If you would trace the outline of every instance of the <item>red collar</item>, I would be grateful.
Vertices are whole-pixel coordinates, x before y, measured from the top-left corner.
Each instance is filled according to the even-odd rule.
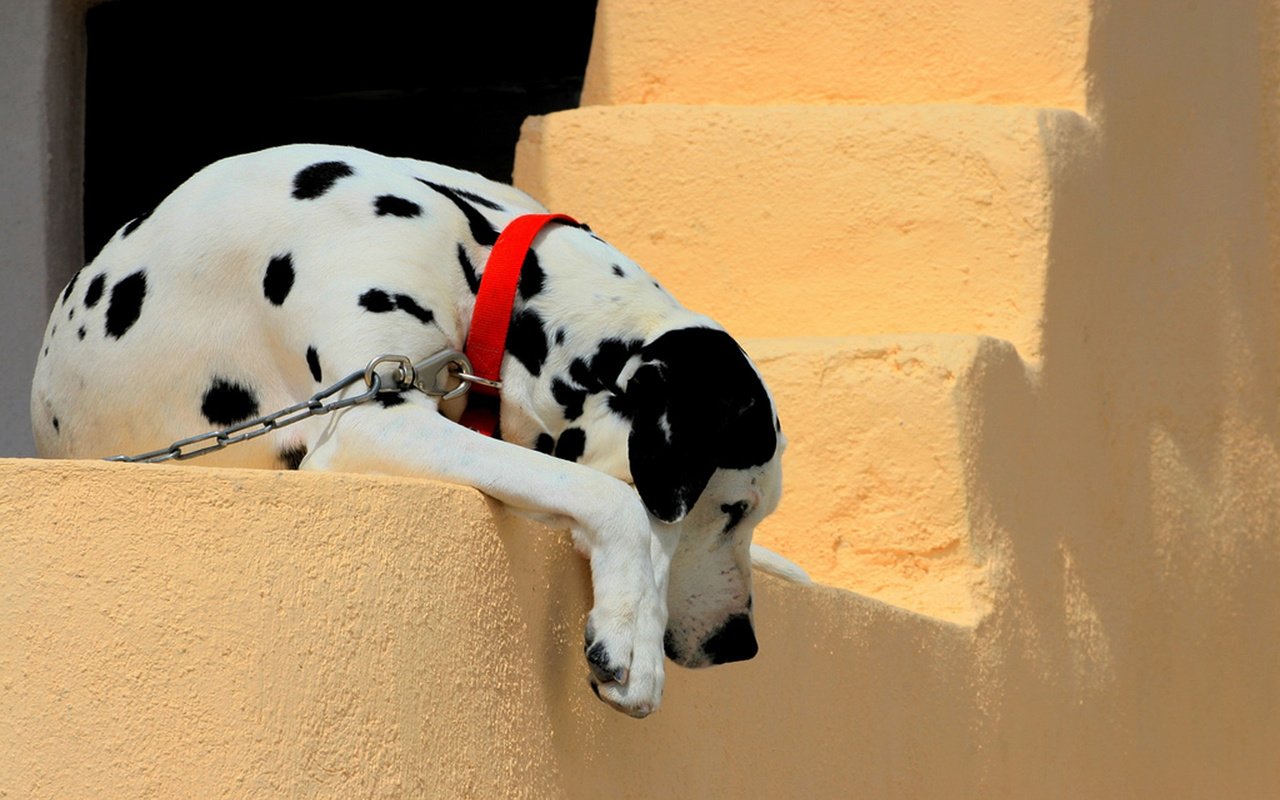
[[[576,225],[577,221],[565,214],[524,214],[512,220],[502,231],[491,250],[479,285],[465,352],[472,365],[472,374],[496,383],[500,382],[500,372],[515,295],[524,261],[535,237],[548,224],[557,222]],[[464,425],[486,435],[494,435],[498,419],[496,403],[488,399],[497,397],[499,389],[473,382],[469,394],[468,406],[461,421]]]

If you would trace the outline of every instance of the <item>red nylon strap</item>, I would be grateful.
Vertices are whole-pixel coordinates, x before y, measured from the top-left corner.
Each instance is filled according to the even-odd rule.
[[[499,380],[515,295],[524,261],[535,237],[547,224],[559,222],[577,225],[576,220],[564,214],[526,214],[513,219],[502,231],[491,250],[480,282],[465,351],[472,364],[473,374],[492,381]],[[493,435],[497,421],[496,409],[476,394],[497,397],[498,390],[479,384],[471,384],[468,407],[461,420],[464,425],[487,435]]]

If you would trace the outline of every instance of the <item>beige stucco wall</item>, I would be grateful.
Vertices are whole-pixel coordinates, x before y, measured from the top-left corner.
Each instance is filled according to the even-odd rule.
[[[901,0],[852,3],[838,0],[790,0],[784,5],[766,0],[740,0],[734,3],[685,1],[663,2],[600,2],[583,105],[661,103],[755,105],[759,104],[902,103],[954,102],[1011,105],[1036,105],[1080,109],[1085,105],[1087,40],[1091,18],[1089,0],[1041,0],[1014,4],[999,0]]]
[[[762,578],[756,605],[763,653],[755,661],[696,673],[673,669],[663,709],[642,723],[611,713],[587,692],[579,645],[587,592],[585,569],[557,534],[510,518],[470,490],[379,478],[21,461],[0,461],[0,720],[0,796],[363,795],[1264,798],[1280,789],[1280,313],[1280,177],[1276,157],[1280,28],[1273,3],[1089,3],[858,4],[862,18],[816,4],[826,36],[786,38],[817,11],[778,24],[775,38],[744,39],[760,11],[753,4],[684,4],[671,14],[635,0],[604,0],[591,68],[590,107],[529,122],[518,154],[517,181],[603,232],[693,302],[728,318],[775,388],[789,438],[785,501],[759,535],[834,586],[797,587]],[[691,35],[727,47],[713,64],[657,57],[690,51]],[[632,92],[646,60],[670,66],[670,76]],[[848,49],[884,68],[861,89]],[[731,94],[721,74],[735,69],[756,95]],[[778,81],[742,62],[735,51],[778,66]],[[877,36],[864,32],[900,12],[917,15]],[[827,257],[787,260],[802,245]],[[734,246],[730,270],[711,257]]]

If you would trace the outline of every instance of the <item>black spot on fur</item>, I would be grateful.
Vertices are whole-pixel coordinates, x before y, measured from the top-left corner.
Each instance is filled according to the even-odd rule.
[[[81,326],[78,330],[77,333],[79,339],[82,340],[85,338],[87,332],[85,327]]]
[[[292,288],[295,276],[291,255],[287,253],[271,258],[265,273],[263,283],[264,294],[271,303],[278,306],[283,304]]]
[[[535,377],[539,376],[548,353],[548,345],[542,319],[537,313],[529,310],[522,310],[514,315],[509,326],[506,342],[506,349],[513,356]]]
[[[297,470],[308,452],[306,446],[301,444],[297,444],[284,449],[279,453],[279,457],[285,469],[293,470]]]
[[[625,273],[619,265],[613,264],[611,267],[613,274],[619,277],[625,277]]]
[[[641,351],[643,340],[628,340],[609,338],[600,342],[596,353],[592,355],[589,363],[580,358],[573,361],[570,366],[570,377],[580,386],[592,393],[603,391],[617,393],[616,379],[629,358]]]
[[[568,428],[561,434],[555,446],[554,455],[559,458],[569,461],[576,461],[582,456],[585,449],[586,436],[584,430],[580,428]]]
[[[580,358],[575,358],[571,364],[569,370],[570,377],[576,384],[584,388],[590,393],[594,393],[602,390],[602,388],[592,374],[587,362]]]
[[[75,308],[71,306],[68,313],[67,320],[70,321],[74,319]]]
[[[738,501],[731,504],[722,504],[719,509],[729,517],[722,531],[723,533],[727,534],[731,532],[739,525],[747,510],[747,505],[746,501]]]
[[[153,210],[149,210],[124,225],[121,231],[121,238],[127,237],[139,227],[153,212]]]
[[[401,310],[416,318],[424,324],[431,324],[434,320],[434,313],[429,309],[424,308],[408,295],[402,294],[397,294],[393,297],[383,290],[379,289],[370,289],[360,296],[359,304],[367,310],[376,313],[385,313],[397,310]]]
[[[466,201],[453,189],[419,178],[420,182],[446,197],[463,213],[467,220],[472,236],[476,242],[484,246],[492,246],[496,241],[499,234],[492,224],[471,204]]]
[[[504,210],[503,206],[496,202],[472,192],[456,188],[451,189],[459,196],[483,207],[499,211]]]
[[[424,324],[429,324],[433,322],[434,318],[433,312],[420,306],[414,299],[407,295],[401,294],[397,294],[394,299],[397,308],[413,316]]]
[[[563,345],[564,343],[566,334],[565,333],[565,329],[561,328],[557,330],[555,336],[555,341],[557,345]]]
[[[393,195],[382,195],[375,199],[375,207],[377,216],[384,216],[389,215],[406,218],[413,218],[421,215],[422,209],[418,204],[406,199]]]
[[[586,657],[590,671],[595,678],[602,682],[610,682],[619,681],[624,677],[626,666],[620,665],[611,669],[610,664],[611,659],[603,642],[597,642],[586,650]]]
[[[575,389],[557,377],[552,383],[551,390],[554,399],[563,407],[565,418],[570,421],[575,420],[582,415],[587,394],[585,390]]]
[[[55,415],[51,421],[52,425],[56,432],[60,432],[60,424],[59,420]]]
[[[237,383],[216,376],[204,395],[201,408],[203,414],[210,423],[222,426],[234,424],[258,415],[258,402],[251,390]]]
[[[94,308],[102,296],[105,285],[105,274],[99,274],[93,278],[87,288],[84,300],[86,308]]]
[[[384,408],[391,408],[402,404],[406,402],[402,392],[390,391],[377,393],[375,400]]]
[[[346,163],[339,161],[327,161],[310,165],[297,173],[294,178],[292,195],[295,199],[306,200],[318,198],[327,192],[337,180],[354,174],[354,170]]]
[[[318,383],[322,381],[322,372],[317,350],[314,346],[309,346],[306,352],[306,361],[313,379]]]
[[[378,289],[370,289],[359,297],[359,304],[367,310],[376,313],[384,313],[392,311],[396,308],[395,303],[387,293]]]
[[[63,303],[66,303],[76,284],[79,276],[83,270],[83,268],[75,273],[65,288],[61,298]]]
[[[602,340],[591,364],[591,369],[593,373],[604,386],[612,390],[617,391],[616,382],[617,376],[630,358],[642,350],[644,342],[638,339],[632,340],[610,339]]]
[[[473,295],[478,293],[480,280],[467,254],[463,244],[459,243],[457,247],[457,256],[469,289]]]
[[[112,289],[106,315],[106,328],[107,334],[117,339],[122,337],[139,318],[142,304],[146,294],[146,281],[145,270],[139,270],[117,282]]]
[[[540,434],[534,444],[534,449],[545,454],[551,454],[555,446],[555,441],[552,436],[545,432]]]
[[[530,248],[526,253],[522,267],[518,288],[521,299],[527,302],[531,298],[542,291],[545,277],[545,273],[540,266],[536,253]]]

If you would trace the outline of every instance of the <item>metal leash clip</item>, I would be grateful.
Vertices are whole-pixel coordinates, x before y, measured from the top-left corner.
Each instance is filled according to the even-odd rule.
[[[414,387],[427,395],[447,400],[455,399],[465,394],[476,379],[470,374],[472,367],[470,360],[462,352],[447,350],[435,354],[415,365],[407,356],[395,354],[384,354],[370,361],[364,372],[365,384],[372,389],[376,376],[376,368],[384,364],[396,364],[393,384],[395,392]],[[451,379],[459,380],[458,385],[450,388],[449,384]]]

